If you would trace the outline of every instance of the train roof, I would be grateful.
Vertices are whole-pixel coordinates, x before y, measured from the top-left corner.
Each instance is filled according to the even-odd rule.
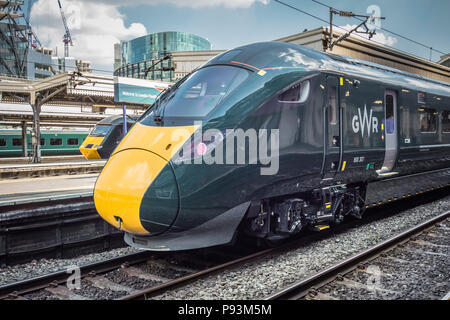
[[[41,130],[41,134],[88,134],[89,132],[89,130]],[[23,129],[0,129],[0,134],[12,133],[16,133],[21,134],[22,130]],[[27,129],[27,131],[28,135],[31,131],[31,128]]]
[[[361,78],[388,83],[408,89],[432,93],[437,95],[450,96],[450,84],[393,68],[354,58],[321,52],[307,47],[290,43],[273,41],[271,42],[260,42],[239,47],[226,52],[210,60],[206,65],[219,64],[224,64],[241,65],[256,70],[285,70],[288,72],[296,69],[308,71],[326,71],[337,72]]]
[[[104,119],[97,123],[97,125],[114,125],[118,124],[123,123],[123,115],[114,115]],[[135,122],[138,118],[140,116],[128,115],[127,116],[127,122]]]

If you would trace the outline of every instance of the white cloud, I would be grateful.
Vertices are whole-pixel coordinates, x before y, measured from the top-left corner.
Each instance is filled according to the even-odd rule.
[[[169,4],[174,5],[178,7],[189,7],[193,8],[206,7],[210,7],[223,6],[227,8],[247,8],[251,6],[255,3],[261,3],[267,5],[270,0],[130,0],[126,1],[120,0],[97,0],[97,2],[112,4],[119,6],[142,5],[150,5]],[[80,0],[85,2],[89,2],[93,0]]]
[[[70,55],[76,58],[91,61],[95,69],[106,70],[112,71],[113,67],[114,53],[114,44],[122,40],[126,40],[141,36],[146,35],[147,31],[144,25],[139,23],[134,23],[127,27],[124,23],[124,17],[118,10],[118,6],[107,2],[75,0],[63,0],[63,6],[70,29],[74,44],[70,49]],[[57,2],[53,0],[39,0],[33,5],[31,15],[31,21],[35,31],[43,45],[52,48],[58,47],[58,52],[61,57],[64,53],[64,45],[62,41],[65,31]]]
[[[393,46],[398,42],[397,38],[391,36],[387,36],[382,32],[376,29],[376,33],[371,39],[383,45],[389,46]],[[343,29],[338,29],[338,31],[343,32],[349,31],[356,27],[358,25],[351,25],[347,24],[347,25],[339,27]],[[369,39],[369,35],[367,34],[356,33],[352,33],[351,37],[362,37],[366,39]],[[359,30],[364,30],[364,28],[360,28]]]
[[[226,8],[247,8],[256,3],[268,4],[270,0],[130,0],[126,1],[120,0],[63,0],[62,4],[70,29],[74,44],[70,49],[70,55],[76,58],[91,61],[95,69],[112,71],[114,55],[113,45],[121,40],[127,40],[148,34],[144,24],[134,23],[126,27],[124,23],[125,17],[119,12],[118,7],[138,5],[151,5],[169,4],[179,7],[189,7],[193,8],[222,6]],[[44,46],[51,48],[57,48],[60,56],[64,55],[64,46],[62,40],[65,33],[57,1],[53,0],[37,0],[32,8],[31,22],[37,35]]]

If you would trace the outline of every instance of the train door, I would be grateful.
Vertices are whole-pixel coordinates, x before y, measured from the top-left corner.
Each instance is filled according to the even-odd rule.
[[[324,109],[324,158],[322,172],[322,179],[330,180],[334,179],[342,160],[342,130],[341,126],[342,120],[342,116],[340,100],[340,87],[343,80],[342,78],[338,78],[334,76],[327,76],[327,96],[325,100]]]
[[[395,92],[390,90],[386,90],[385,95],[385,157],[384,162],[382,168],[377,172],[381,175],[385,175],[394,174],[392,171],[395,165],[397,159],[398,147],[398,135],[397,112],[397,96]]]

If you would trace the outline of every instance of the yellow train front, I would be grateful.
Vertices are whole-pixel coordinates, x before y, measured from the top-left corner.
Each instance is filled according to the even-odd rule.
[[[123,115],[116,115],[104,119],[98,123],[94,129],[90,133],[79,148],[80,151],[87,160],[108,159],[123,137]],[[137,118],[127,116],[127,128],[129,129],[135,122]]]

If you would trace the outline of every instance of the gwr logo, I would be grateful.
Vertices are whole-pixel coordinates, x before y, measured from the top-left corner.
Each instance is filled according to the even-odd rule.
[[[353,116],[352,124],[352,128],[354,132],[355,133],[359,133],[361,130],[361,134],[364,139],[365,132],[367,127],[367,133],[369,138],[371,133],[378,133],[378,118],[374,116],[372,116],[374,110],[370,109],[370,115],[368,115],[367,108],[365,104],[364,110],[364,114],[362,116],[361,111],[361,110],[362,109],[358,108],[358,115]]]

